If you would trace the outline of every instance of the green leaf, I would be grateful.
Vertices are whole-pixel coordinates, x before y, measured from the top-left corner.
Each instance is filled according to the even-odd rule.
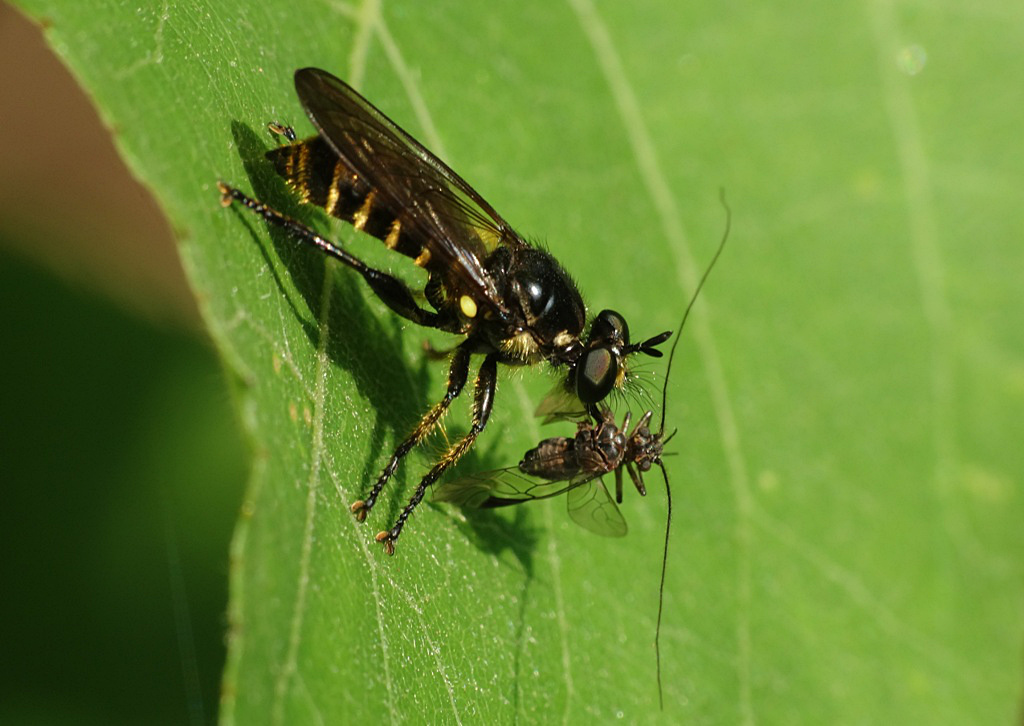
[[[323,218],[298,208],[261,159],[269,119],[308,128],[289,84],[294,68],[314,64],[338,73],[446,159],[523,232],[537,234],[574,274],[593,308],[615,307],[640,336],[673,327],[723,228],[718,189],[724,186],[735,217],[730,243],[685,334],[669,390],[668,426],[680,428],[669,465],[675,508],[661,641],[665,718],[728,722],[1007,722],[1019,709],[1022,635],[1021,503],[1024,303],[1020,165],[1024,112],[1011,68],[1020,54],[1023,9],[1011,3],[932,7],[870,3],[695,6],[676,3],[414,3],[179,3],[152,7],[39,0],[20,4],[48,25],[48,38],[94,98],[132,169],[155,193],[182,239],[182,256],[212,335],[237,383],[237,401],[254,450],[253,474],[233,546],[229,648],[221,715],[227,723],[659,721],[652,645],[665,506],[660,485],[623,505],[632,530],[625,540],[602,540],[570,524],[557,500],[490,516],[425,505],[416,513],[391,559],[371,539],[391,522],[437,449],[409,459],[367,525],[356,524],[347,510],[374,478],[391,450],[443,391],[444,369],[422,360],[423,331],[398,323],[356,279],[239,211],[219,208],[215,182],[222,178],[320,226]],[[540,428],[529,415],[551,379],[529,371],[502,377],[493,421],[463,470],[510,465],[541,437],[566,431]],[[341,225],[331,230],[360,255],[403,272],[409,265]],[[465,399],[449,419],[452,437],[466,430]]]

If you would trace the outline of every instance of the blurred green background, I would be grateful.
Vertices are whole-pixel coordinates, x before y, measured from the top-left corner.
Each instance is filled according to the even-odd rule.
[[[247,456],[220,363],[201,326],[166,224],[149,195],[131,178],[84,93],[44,43],[38,28],[0,3],[0,328],[3,332],[0,378],[0,474],[3,496],[0,518],[0,670],[0,724],[195,724],[215,721],[225,654],[228,548],[248,470]]]
[[[228,545],[246,472],[242,446],[214,354],[196,334],[147,322],[98,296],[76,290],[36,266],[5,253],[0,258],[0,286],[18,305],[3,305],[2,320],[6,341],[0,447],[4,483],[2,632],[3,670],[0,721],[7,723],[185,723],[197,708],[213,718],[223,662]]]

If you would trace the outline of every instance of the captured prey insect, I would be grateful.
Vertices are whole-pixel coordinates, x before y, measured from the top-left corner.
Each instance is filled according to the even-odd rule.
[[[624,317],[611,310],[602,310],[588,325],[582,297],[568,274],[550,254],[526,241],[463,179],[343,81],[322,70],[306,67],[295,72],[296,93],[318,134],[300,141],[291,128],[272,123],[269,128],[290,142],[265,154],[300,199],[383,241],[387,247],[410,258],[428,274],[422,295],[431,308],[421,306],[408,286],[390,274],[371,267],[345,249],[306,226],[222,182],[218,184],[224,206],[237,202],[298,240],[342,262],[361,274],[373,292],[395,313],[419,325],[465,336],[451,352],[446,392],[395,450],[366,497],[350,507],[360,521],[364,520],[403,458],[425,439],[467,383],[472,355],[484,355],[476,379],[469,433],[450,446],[422,480],[392,527],[376,536],[390,555],[406,522],[430,486],[469,449],[486,426],[494,401],[498,364],[523,367],[544,361],[565,371],[560,393],[547,404],[547,414],[596,414],[599,403],[628,380],[628,358],[636,353],[660,357],[657,347],[671,335],[671,330],[633,344]]]
[[[442,484],[434,491],[433,501],[447,501],[467,507],[497,508],[566,494],[568,515],[578,524],[602,536],[624,536],[628,526],[617,505],[622,503],[623,493],[622,471],[626,470],[640,495],[647,495],[643,475],[656,465],[661,469],[666,489],[667,509],[655,640],[659,702],[663,703],[660,655],[660,630],[672,510],[672,500],[668,475],[663,462],[664,447],[677,432],[665,436],[665,417],[669,376],[681,334],[695,301],[723,249],[729,233],[731,213],[726,205],[726,226],[718,248],[700,280],[684,312],[669,354],[663,385],[660,428],[656,434],[648,428],[654,411],[647,410],[630,432],[631,412],[626,413],[621,427],[617,425],[610,409],[602,405],[597,416],[577,422],[576,437],[553,437],[544,440],[525,454],[518,466],[474,474]],[[615,476],[615,497],[614,502],[602,480],[603,475],[613,472]]]

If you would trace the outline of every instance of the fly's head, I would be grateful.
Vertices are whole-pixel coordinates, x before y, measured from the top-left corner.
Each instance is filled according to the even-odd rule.
[[[670,330],[637,343],[631,342],[628,324],[622,314],[606,308],[594,317],[586,336],[564,341],[567,345],[557,348],[548,360],[557,367],[565,366],[565,376],[538,407],[535,414],[545,418],[545,423],[556,420],[590,418],[596,421],[601,418],[602,404],[611,393],[624,390],[630,378],[630,357],[638,353],[661,358],[662,352],[656,348],[672,335]]]
[[[589,335],[581,347],[579,358],[570,365],[568,382],[581,402],[590,409],[603,400],[613,391],[621,389],[628,377],[628,362],[631,355],[640,353],[653,357],[662,357],[662,352],[656,348],[671,336],[670,330],[637,343],[631,343],[628,325],[624,317],[614,310],[605,309],[598,313],[590,327]]]
[[[666,437],[663,429],[657,432],[651,432],[649,424],[653,414],[653,411],[647,411],[641,418],[634,429],[629,435],[626,446],[626,458],[634,463],[641,473],[646,473],[655,465],[661,464],[665,446],[674,435],[674,431]]]

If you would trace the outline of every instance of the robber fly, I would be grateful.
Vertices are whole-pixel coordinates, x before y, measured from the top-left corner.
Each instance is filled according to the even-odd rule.
[[[474,474],[443,484],[435,490],[433,499],[476,508],[497,508],[566,494],[568,515],[578,524],[599,535],[617,537],[626,535],[627,525],[618,506],[623,500],[623,470],[627,471],[640,496],[647,495],[643,475],[656,465],[661,469],[666,489],[667,511],[655,638],[659,702],[662,698],[660,658],[660,629],[672,510],[672,500],[668,476],[663,461],[664,447],[676,433],[665,434],[665,416],[669,375],[680,336],[695,301],[723,249],[729,233],[729,210],[726,206],[726,227],[718,248],[686,307],[669,354],[663,385],[660,428],[656,434],[648,428],[654,412],[647,410],[630,432],[631,412],[626,412],[622,425],[618,426],[610,409],[601,405],[598,415],[578,422],[575,437],[548,437],[526,453],[518,466]],[[610,472],[615,474],[615,497],[614,502],[601,478]]]
[[[389,309],[414,323],[465,337],[451,352],[446,394],[422,418],[410,435],[399,444],[367,496],[350,507],[360,521],[364,520],[403,458],[426,438],[467,383],[472,355],[485,356],[476,376],[470,431],[443,454],[422,480],[392,527],[376,536],[390,555],[406,521],[431,485],[468,450],[485,427],[493,406],[498,364],[525,366],[545,361],[565,371],[558,402],[547,406],[556,413],[596,415],[598,404],[628,380],[628,358],[637,352],[660,357],[657,347],[671,335],[670,331],[632,344],[625,319],[613,310],[603,310],[587,325],[585,304],[570,277],[551,255],[527,242],[463,179],[343,81],[322,70],[306,67],[295,72],[296,92],[318,134],[300,141],[291,128],[272,123],[269,128],[289,142],[265,154],[302,202],[318,206],[410,258],[428,274],[422,294],[430,308],[419,305],[412,291],[396,277],[374,268],[309,228],[222,182],[218,184],[224,206],[237,202],[303,242],[355,269]]]

